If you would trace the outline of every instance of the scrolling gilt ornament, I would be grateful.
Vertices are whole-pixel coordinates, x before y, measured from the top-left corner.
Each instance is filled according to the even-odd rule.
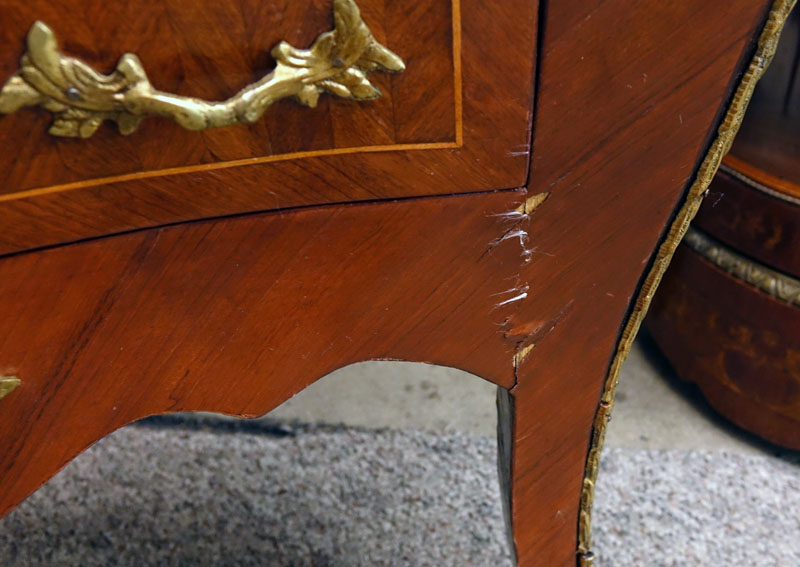
[[[361,17],[359,9],[353,0],[333,0],[334,29],[319,36],[309,49],[298,49],[283,41],[270,51],[277,64],[272,72],[225,101],[213,102],[162,92],[152,86],[138,57],[130,53],[123,55],[111,75],[102,75],[81,61],[61,54],[54,33],[43,22],[36,22],[29,31],[27,38],[27,52],[22,56],[20,69],[7,81],[0,92],[0,114],[10,114],[26,106],[40,106],[53,113],[55,118],[48,132],[56,136],[89,138],[105,120],[115,121],[123,135],[132,134],[144,117],[156,115],[170,118],[186,129],[201,130],[257,121],[271,104],[283,98],[294,97],[305,106],[316,107],[320,94],[327,92],[343,98],[362,101],[378,98],[382,94],[366,77],[370,71],[402,72],[406,66],[400,57],[376,41]]]

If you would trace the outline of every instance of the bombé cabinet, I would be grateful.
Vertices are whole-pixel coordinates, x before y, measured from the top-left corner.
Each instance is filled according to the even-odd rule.
[[[499,385],[500,461],[507,514],[519,565],[561,567],[592,564],[590,518],[597,463],[618,371],[660,278],[738,126],[755,83],[768,64],[792,1],[450,0],[168,0],[113,3],[90,0],[9,0],[0,7],[0,113],[0,455],[0,515],[8,512],[84,449],[111,431],[147,415],[198,409],[242,416],[259,416],[337,367],[368,359],[401,359],[458,367]]]

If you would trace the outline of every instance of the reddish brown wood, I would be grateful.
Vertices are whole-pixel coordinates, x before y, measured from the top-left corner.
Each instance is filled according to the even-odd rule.
[[[168,120],[150,119],[133,135],[123,138],[109,125],[90,140],[54,139],[45,132],[50,117],[44,112],[27,110],[0,119],[0,206],[4,222],[0,253],[190,219],[313,204],[522,187],[527,178],[536,37],[537,1],[513,0],[489,4],[476,0],[456,0],[431,2],[360,0],[364,18],[377,37],[406,61],[408,69],[399,75],[371,74],[386,96],[375,102],[358,103],[325,98],[318,109],[308,109],[286,99],[271,109],[260,123],[199,133],[185,131]],[[0,9],[5,24],[0,32],[0,76],[10,75],[17,67],[27,29],[37,17],[49,23],[60,37],[66,51],[107,72],[125,50],[139,53],[154,85],[164,90],[213,99],[225,98],[267,72],[272,64],[268,52],[282,38],[303,47],[332,26],[330,0],[311,3],[291,2],[170,0],[156,5],[140,0],[119,4],[34,0]],[[347,152],[343,154],[305,156],[288,153],[314,150]],[[254,164],[250,161],[283,155],[280,162]],[[101,180],[122,174],[138,176],[134,179]]]
[[[675,258],[648,315],[647,326],[681,378],[696,382],[712,405],[721,413],[744,428],[776,443],[795,449],[800,448],[800,309],[770,296],[716,268],[692,250],[682,246]]]
[[[800,278],[800,205],[770,195],[752,188],[728,173],[719,172],[709,189],[709,196],[701,208],[695,221],[696,225],[727,245],[767,266]]]
[[[53,139],[46,131],[50,118],[46,112],[18,112],[0,122],[0,144],[20,144],[24,161],[7,152],[0,155],[1,194],[135,172],[316,150],[402,143],[455,142],[456,130],[451,2],[427,3],[411,10],[408,4],[369,0],[358,4],[376,38],[403,53],[411,71],[394,76],[378,72],[370,75],[386,96],[368,103],[337,102],[325,96],[318,108],[305,108],[290,100],[282,101],[254,125],[209,130],[201,133],[187,131],[167,119],[149,119],[131,136],[121,137],[111,122],[90,141]],[[65,52],[105,72],[113,69],[123,52],[139,54],[152,83],[162,90],[210,100],[223,100],[257,79],[274,65],[269,51],[283,39],[299,47],[309,46],[320,33],[332,28],[331,2],[248,1],[204,1],[168,0],[157,3],[137,0],[108,7],[98,2],[81,11],[74,0],[32,0],[7,11],[0,37],[0,77],[6,77],[17,69],[28,29],[35,20],[45,21],[55,30]],[[429,97],[428,104],[418,104],[421,93]]]
[[[668,274],[647,323],[680,377],[696,382],[712,405],[735,423],[775,443],[800,449],[800,308],[776,299],[742,280],[742,273],[762,270],[762,282],[782,276],[763,273],[766,268],[800,278],[800,186],[799,146],[796,134],[800,112],[800,92],[797,81],[800,65],[797,35],[800,30],[800,16],[796,11],[788,20],[784,38],[763,81],[755,89],[751,110],[743,121],[741,134],[725,162],[726,170],[717,175],[709,189],[709,194],[694,223],[706,236],[739,257],[739,268],[730,275],[712,266],[697,253],[686,248]]]
[[[766,4],[738,0],[722,11],[714,2],[619,2],[575,0],[548,3],[535,119],[530,193],[549,192],[551,196],[532,218],[529,244],[536,250],[521,274],[533,291],[512,320],[520,347],[535,345],[518,370],[518,384],[512,391],[520,411],[516,412],[512,511],[520,565],[574,566],[578,507],[575,498],[580,493],[592,422],[619,333],[656,245],[693,175],[744,60],[750,61],[753,37],[764,21]],[[567,393],[559,405],[543,402],[556,392]],[[540,466],[542,455],[547,455],[548,467]]]
[[[498,215],[514,209],[522,199],[520,191],[495,194],[319,208],[197,223],[147,231],[8,258],[0,262],[0,303],[5,311],[0,326],[0,375],[19,375],[23,385],[0,402],[0,515],[11,508],[92,442],[126,423],[153,413],[201,409],[251,416],[263,414],[310,383],[341,366],[367,359],[406,359],[460,367],[508,388],[513,384],[514,342],[504,335],[504,321],[515,306],[497,307],[518,270],[521,249],[517,239],[499,240],[515,224]]]
[[[696,0],[630,3],[619,0],[565,1],[547,4],[528,195],[550,193],[527,221],[511,213],[524,196],[522,191],[325,207],[191,223],[8,257],[0,261],[0,372],[20,375],[24,385],[0,402],[0,511],[8,510],[85,446],[120,425],[147,414],[184,409],[205,409],[245,415],[260,414],[335,367],[370,358],[401,358],[462,367],[510,390],[515,411],[511,460],[511,513],[520,566],[574,566],[579,498],[592,424],[610,359],[650,258],[696,169],[764,19],[767,1],[733,0],[725,8]],[[324,202],[506,187],[497,180],[523,182],[529,146],[519,127],[530,113],[530,91],[534,4],[520,0],[492,3],[464,3],[464,149],[324,157],[149,179],[5,202],[0,211],[13,227],[3,235],[4,251],[129,228],[242,210]]]

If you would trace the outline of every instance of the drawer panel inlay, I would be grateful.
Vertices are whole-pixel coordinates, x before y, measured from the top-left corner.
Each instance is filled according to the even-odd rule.
[[[200,130],[256,122],[271,105],[279,100],[292,97],[305,106],[316,107],[321,94],[328,93],[351,100],[366,101],[379,98],[382,92],[367,79],[369,71],[401,72],[406,66],[398,56],[376,41],[361,18],[359,9],[353,0],[333,0],[335,30],[321,34],[309,49],[297,49],[282,40],[270,53],[278,63],[271,73],[222,102],[210,102],[191,97],[176,95],[155,89],[149,80],[139,57],[130,53],[123,55],[113,73],[102,75],[78,59],[62,55],[53,30],[38,20],[27,34],[27,52],[22,56],[20,69],[0,89],[0,113],[9,115],[27,106],[40,106],[54,114],[55,119],[48,132],[56,136],[89,138],[107,120],[116,122],[121,133],[127,135],[137,130],[143,118],[151,115],[170,118],[188,130]]]
[[[292,96],[275,101],[257,122],[189,132],[170,118],[156,116],[140,122],[126,117],[129,135],[121,136],[112,121],[85,123],[88,140],[49,135],[53,115],[38,105],[0,117],[0,213],[6,221],[0,241],[0,254],[73,240],[201,218],[310,205],[515,188],[525,184],[528,174],[536,52],[538,3],[522,0],[488,5],[478,0],[356,0],[363,21],[376,41],[401,58],[407,68],[401,73],[370,72],[368,82],[383,94],[378,99],[362,102],[321,95],[315,108],[303,106]],[[248,84],[256,83],[280,64],[269,52],[282,41],[299,49],[309,49],[318,37],[337,27],[333,17],[334,0],[164,0],[154,4],[143,0],[110,4],[96,0],[31,0],[8,9],[0,6],[0,81],[15,74],[27,49],[25,37],[36,21],[46,22],[58,37],[59,52],[85,64],[99,76],[113,74],[122,54],[135,52],[150,83],[164,93],[210,101],[225,101]]]
[[[69,140],[55,140],[45,132],[53,117],[47,112],[19,112],[0,118],[0,148],[18,140],[20,131],[29,135],[22,149],[31,168],[20,168],[14,155],[0,155],[0,195],[40,189],[58,190],[112,183],[129,175],[157,176],[208,168],[223,169],[245,163],[284,161],[308,156],[411,148],[457,144],[457,121],[455,97],[452,6],[447,2],[427,1],[423,9],[411,9],[402,14],[383,0],[360,0],[361,17],[377,42],[400,56],[411,68],[402,74],[372,73],[370,82],[383,96],[366,104],[324,96],[314,108],[304,108],[291,99],[277,100],[261,121],[196,135],[167,119],[145,120],[133,134],[121,140],[113,124],[99,127],[89,145]],[[36,21],[46,22],[58,35],[62,51],[99,73],[113,72],[124,53],[135,53],[146,71],[149,82],[163,92],[205,100],[224,100],[275,69],[280,63],[271,52],[281,41],[299,48],[309,48],[320,35],[333,27],[333,0],[286,2],[280,0],[231,2],[170,0],[144,10],[141,0],[100,13],[83,15],[75,0],[33,0],[10,15],[1,13],[7,23],[0,32],[0,76],[4,80],[19,70],[20,61],[29,49],[25,38]],[[426,34],[408,41],[399,36],[407,26],[429,28]],[[155,23],[153,11],[163,11]]]

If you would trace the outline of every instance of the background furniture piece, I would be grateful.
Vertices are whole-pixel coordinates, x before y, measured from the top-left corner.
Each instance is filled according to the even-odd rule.
[[[263,414],[332,369],[360,360],[394,358],[460,367],[499,385],[501,455],[509,518],[519,565],[590,565],[590,514],[598,457],[618,371],[664,269],[735,133],[756,81],[767,66],[792,1],[656,2],[589,1],[420,2],[361,0],[361,14],[375,39],[406,62],[402,74],[369,73],[369,81],[384,94],[373,102],[354,102],[322,95],[311,109],[308,91],[273,103],[257,123],[196,132],[159,117],[135,122],[132,107],[118,107],[120,127],[96,127],[94,114],[58,114],[87,97],[72,85],[41,104],[74,126],[57,122],[55,132],[91,136],[85,139],[49,135],[50,112],[22,108],[0,120],[0,213],[5,221],[0,244],[0,374],[18,380],[0,403],[0,514],[6,513],[96,439],[135,419],[170,411],[203,410],[246,416]],[[183,96],[223,101],[270,70],[269,50],[282,40],[303,49],[334,24],[330,10],[345,3],[264,1],[87,3],[75,9],[75,0],[30,0],[8,9],[0,35],[0,72],[12,77],[26,48],[24,38],[37,18],[49,26],[66,54],[106,73],[124,52],[136,53],[154,89]],[[111,79],[127,87],[141,72],[129,59]],[[54,43],[45,32],[27,45],[53,56]],[[20,85],[27,101],[40,102]]]
[[[800,20],[795,12],[787,23],[785,35],[771,68],[755,91],[750,108],[732,150],[711,185],[710,192],[693,224],[694,229],[680,249],[648,316],[648,327],[682,379],[696,382],[712,405],[735,423],[775,443],[800,450],[800,84],[797,79],[800,72]]]

